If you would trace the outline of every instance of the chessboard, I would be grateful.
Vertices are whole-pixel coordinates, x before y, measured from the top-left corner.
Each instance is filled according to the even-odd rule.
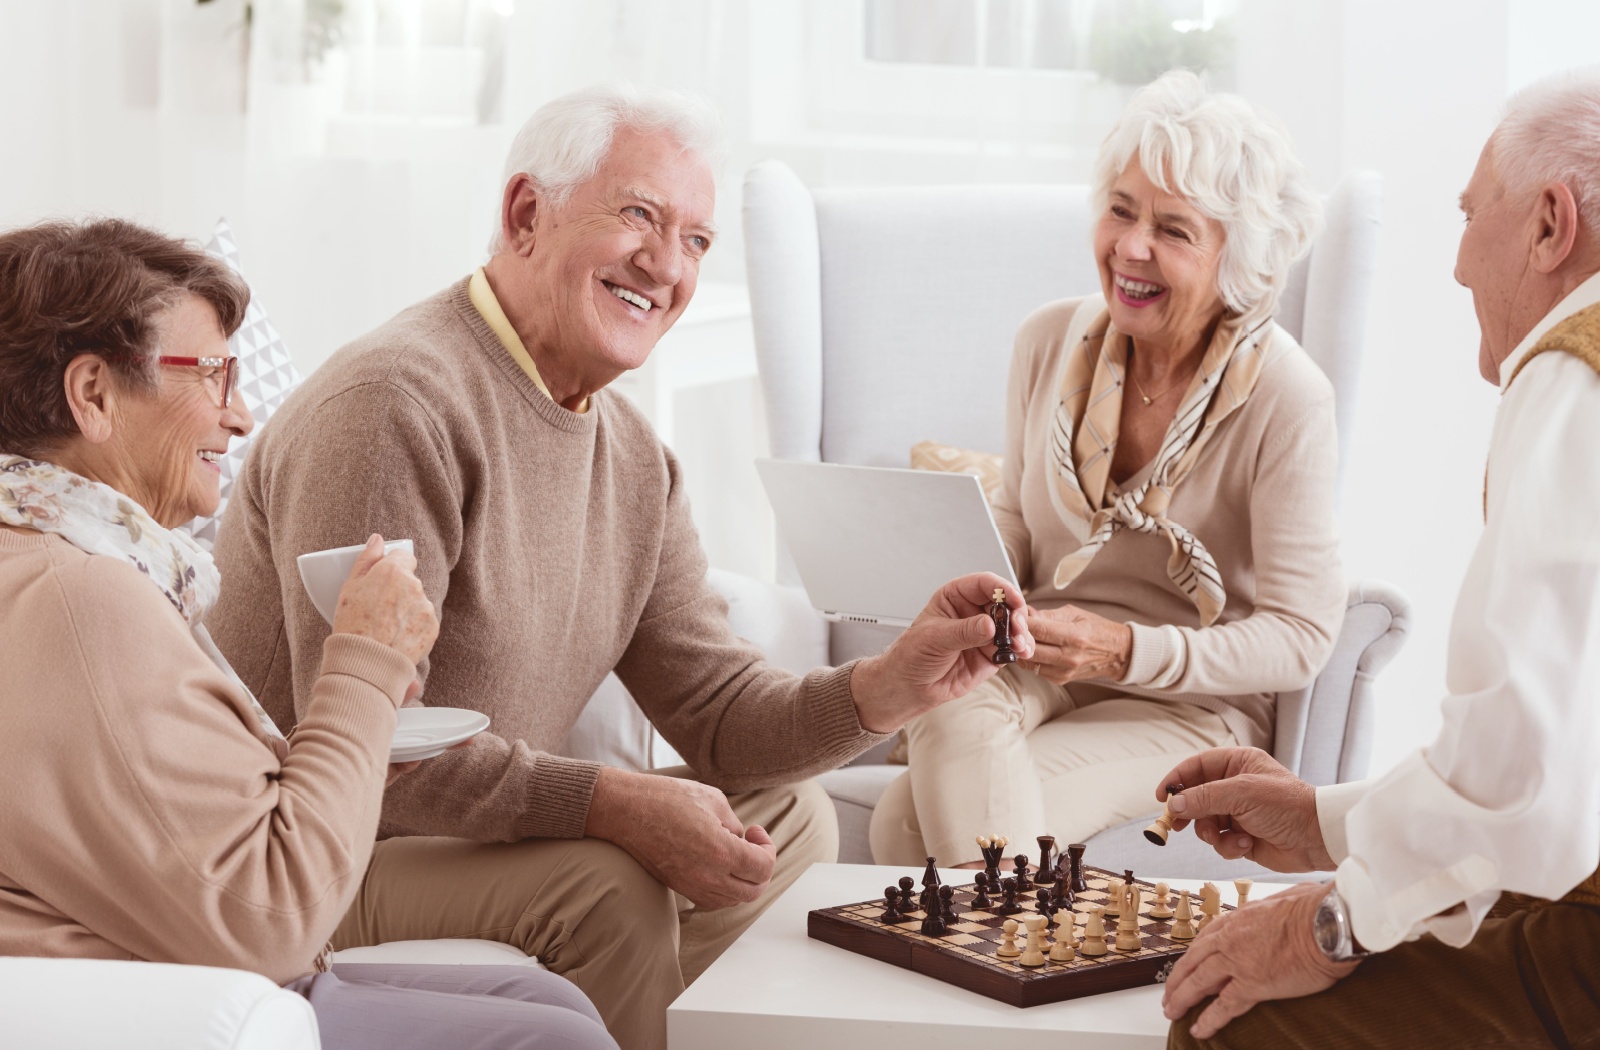
[[[1022,921],[1035,912],[1030,909],[1010,916],[996,914],[993,908],[973,910],[974,885],[953,886],[954,923],[943,937],[924,936],[920,931],[923,911],[906,912],[901,921],[888,926],[880,920],[887,904],[884,898],[809,912],[808,933],[811,938],[914,971],[1018,1007],[1028,1007],[1162,982],[1190,942],[1170,938],[1174,920],[1149,917],[1154,885],[1135,878],[1146,899],[1139,910],[1140,947],[1135,952],[1112,949],[1100,956],[1085,955],[1080,948],[1071,962],[1047,961],[1042,967],[1029,968],[996,956],[1006,918]],[[1110,904],[1112,873],[1085,865],[1083,871],[1088,888],[1077,893],[1073,905],[1081,938],[1090,910]],[[1114,943],[1118,920],[1107,914],[1104,923],[1108,945]]]

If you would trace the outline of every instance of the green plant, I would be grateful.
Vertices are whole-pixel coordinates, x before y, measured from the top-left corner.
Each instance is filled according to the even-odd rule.
[[[1207,28],[1192,28],[1185,32],[1174,27],[1173,7],[1168,0],[1121,0],[1112,8],[1102,7],[1090,35],[1088,67],[1114,84],[1143,85],[1176,67],[1211,73],[1216,80],[1230,81],[1237,47],[1231,21],[1223,18]]]

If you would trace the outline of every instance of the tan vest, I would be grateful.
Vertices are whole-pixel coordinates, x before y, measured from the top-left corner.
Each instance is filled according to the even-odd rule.
[[[1600,304],[1596,304],[1568,317],[1547,332],[1518,364],[1506,386],[1507,391],[1519,374],[1535,356],[1548,351],[1559,351],[1569,353],[1579,358],[1600,374]],[[1491,911],[1491,917],[1558,903],[1518,893],[1505,892]],[[1562,897],[1559,903],[1577,903],[1600,906],[1600,868]]]

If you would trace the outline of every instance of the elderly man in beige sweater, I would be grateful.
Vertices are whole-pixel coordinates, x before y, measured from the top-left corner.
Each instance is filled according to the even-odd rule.
[[[226,585],[210,624],[220,647],[286,731],[307,709],[327,628],[297,581],[296,555],[358,541],[374,531],[414,540],[419,576],[441,615],[441,636],[420,669],[427,704],[483,710],[493,723],[472,749],[435,758],[387,792],[380,841],[361,891],[334,939],[337,947],[413,938],[482,937],[513,943],[581,986],[624,1048],[665,1046],[665,1006],[808,864],[834,859],[838,836],[829,799],[806,778],[846,762],[919,714],[992,676],[984,602],[1001,585],[1020,615],[1022,595],[992,575],[952,581],[886,654],[800,678],[765,665],[760,651],[732,634],[691,521],[679,465],[635,408],[605,386],[643,361],[687,305],[713,238],[715,118],[699,104],[679,96],[597,88],[548,103],[523,128],[511,151],[493,255],[486,266],[337,352],[283,407],[252,449],[215,547]],[[613,670],[691,769],[678,777],[629,772],[553,754],[590,697]],[[1032,653],[1021,615],[1013,624],[1020,654]]]

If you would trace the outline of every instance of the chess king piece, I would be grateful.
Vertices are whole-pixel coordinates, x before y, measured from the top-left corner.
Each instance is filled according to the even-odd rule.
[[[1139,886],[1130,884],[1125,889],[1125,908],[1123,916],[1119,919],[1115,945],[1118,951],[1137,952],[1142,948],[1138,918],[1141,899],[1141,892]]]
[[[1197,932],[1192,922],[1193,914],[1189,892],[1182,890],[1178,890],[1178,903],[1175,915],[1175,922],[1170,934],[1171,939],[1180,941],[1194,939]]]
[[[1033,880],[1039,885],[1049,885],[1054,883],[1056,879],[1054,868],[1055,862],[1054,854],[1056,841],[1053,836],[1046,835],[1037,837],[1039,849],[1038,871]]]
[[[1104,920],[1105,908],[1096,905],[1091,911],[1085,930],[1081,951],[1085,956],[1094,957],[1102,956],[1108,953]]]
[[[1069,868],[1070,874],[1070,888],[1074,894],[1086,892],[1089,888],[1083,872],[1083,857],[1087,846],[1081,842],[1068,845]]]
[[[996,956],[1003,959],[1018,958],[1022,953],[1016,943],[1016,935],[1019,925],[1015,919],[1006,919],[1002,927],[1003,934],[1001,943],[996,952]]]
[[[1242,908],[1248,901],[1248,897],[1253,884],[1253,880],[1248,878],[1233,879],[1233,883],[1236,890],[1238,899],[1237,906]]]
[[[1002,665],[1015,663],[1017,658],[1012,646],[1010,625],[1011,613],[1009,607],[1006,603],[1003,589],[995,588],[992,595],[992,601],[985,609],[994,622],[994,634],[993,641],[995,651],[991,658],[993,664]]]
[[[1058,924],[1057,936],[1048,956],[1051,961],[1062,962],[1074,961],[1076,954],[1076,913],[1069,908],[1057,912],[1055,917]]]
[[[1166,845],[1170,833],[1174,825],[1174,818],[1170,809],[1170,800],[1171,796],[1181,793],[1184,785],[1175,783],[1166,785],[1169,798],[1169,805],[1165,806],[1162,813],[1152,825],[1145,829],[1144,836],[1153,844],[1160,846]]]
[[[1027,939],[1025,951],[1017,961],[1018,965],[1031,968],[1044,966],[1046,962],[1044,951],[1045,929],[1049,921],[1047,917],[1042,915],[1034,915],[1026,918]]]
[[[1155,887],[1153,902],[1149,914],[1151,918],[1163,920],[1172,918],[1174,913],[1170,905],[1170,888],[1166,882],[1158,882]]]

